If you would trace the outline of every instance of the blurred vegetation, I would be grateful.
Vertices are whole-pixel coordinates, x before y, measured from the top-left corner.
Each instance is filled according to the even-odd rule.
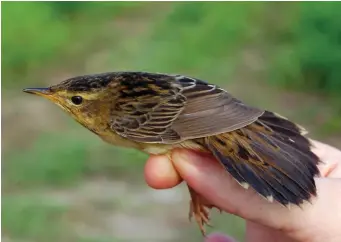
[[[272,67],[273,74],[272,82],[275,84],[288,86],[306,91],[311,90],[329,95],[340,94],[341,88],[341,71],[339,67],[341,60],[341,20],[339,16],[339,11],[341,7],[341,3],[327,3],[323,4],[313,3],[300,3],[297,10],[297,19],[292,19],[291,26],[284,26],[287,28],[281,30],[279,34],[286,37],[278,40],[278,35],[275,41],[274,56],[275,60]]]
[[[93,2],[85,2],[80,4],[76,2],[4,2],[2,5],[2,51],[4,57],[2,61],[2,69],[3,85],[20,84],[28,82],[33,75],[32,72],[38,72],[44,70],[49,64],[52,65],[62,61],[68,63],[74,62],[74,56],[81,55],[85,52],[87,47],[96,41],[96,35],[102,30],[101,25],[105,21],[113,20],[117,16],[123,13],[126,8],[133,8],[139,5],[138,3],[112,2],[104,2],[100,4]],[[93,38],[88,38],[90,34]]]
[[[341,129],[341,71],[340,67],[341,61],[341,20],[339,16],[339,11],[341,8],[341,3],[298,3],[295,12],[297,17],[293,18],[285,23],[279,31],[272,34],[275,38],[271,38],[269,52],[271,56],[269,64],[269,82],[275,85],[307,92],[313,92],[324,96],[328,98],[334,111],[332,118],[327,121],[325,131],[334,132]]]
[[[241,48],[247,39],[257,31],[256,29],[250,30],[250,25],[253,17],[261,12],[263,5],[262,3],[236,4],[229,4],[228,8],[225,3],[219,3],[200,2],[196,3],[180,3],[175,5],[174,8],[166,18],[155,27],[151,36],[152,40],[146,51],[151,51],[151,59],[157,60],[156,67],[152,64],[153,68],[159,68],[163,69],[167,60],[167,68],[174,72],[179,72],[179,70],[191,70],[200,71],[199,76],[203,74],[208,77],[220,68],[219,62],[232,58],[235,53]],[[234,62],[231,67],[226,67],[233,69]],[[253,27],[258,28],[253,23]],[[173,51],[163,51],[169,49]]]
[[[128,70],[144,70],[160,72],[175,72],[194,76],[224,85],[230,85],[236,78],[240,93],[244,93],[252,81],[264,87],[274,86],[284,92],[293,90],[302,94],[310,93],[324,101],[330,106],[329,114],[324,116],[319,128],[331,134],[341,131],[341,20],[339,16],[341,3],[230,3],[189,2],[158,3],[124,2],[3,2],[2,7],[2,82],[4,100],[12,111],[1,117],[14,121],[3,122],[8,137],[17,137],[10,148],[2,152],[3,164],[3,230],[8,238],[34,241],[113,241],[111,237],[98,237],[85,239],[75,235],[68,225],[72,212],[68,206],[43,203],[37,193],[50,189],[59,189],[78,184],[87,179],[100,176],[114,179],[130,174],[129,183],[139,174],[138,179],[142,179],[141,171],[146,156],[138,152],[116,148],[105,144],[91,134],[87,135],[85,130],[57,111],[52,105],[50,114],[41,113],[37,116],[27,117],[31,111],[20,107],[34,97],[25,97],[17,107],[14,103],[14,97],[19,97],[18,90],[25,86],[43,85],[57,73],[93,73],[103,71]],[[242,239],[243,224],[227,217],[217,226]],[[245,52],[249,49],[258,53],[255,64],[261,66],[260,70],[245,69],[242,63]],[[38,120],[43,119],[52,127],[62,123],[61,132],[51,132],[35,126]],[[290,107],[302,116],[317,109],[314,102],[302,111]],[[25,135],[28,129],[35,133],[41,129],[37,136]],[[241,80],[247,71],[252,80]],[[191,236],[185,241],[196,241],[201,238]],[[23,142],[27,143],[24,148],[15,145]],[[264,98],[258,103],[269,103],[268,99]],[[65,117],[55,122],[55,116]],[[20,131],[23,135],[12,136]],[[250,96],[256,95],[251,89]]]

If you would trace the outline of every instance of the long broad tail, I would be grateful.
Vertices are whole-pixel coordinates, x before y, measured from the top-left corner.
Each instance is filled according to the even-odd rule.
[[[304,135],[304,130],[300,127],[292,122],[282,117],[271,112],[266,111],[257,121],[243,128],[234,131],[205,138],[205,145],[222,164],[229,173],[244,187],[251,187],[258,193],[270,201],[275,200],[286,206],[290,204],[300,205],[303,201],[310,201],[313,196],[316,196],[316,189],[314,177],[320,174],[317,165],[320,160],[311,150],[311,145],[308,139]]]

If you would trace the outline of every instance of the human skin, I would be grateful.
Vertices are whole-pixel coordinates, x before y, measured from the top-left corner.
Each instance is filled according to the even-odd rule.
[[[337,242],[341,241],[341,151],[317,141],[312,141],[314,145],[313,151],[318,155],[323,162],[319,167],[323,177],[316,178],[316,183],[318,196],[309,203],[304,203],[301,207],[293,206],[289,209],[275,202],[271,203],[262,198],[251,189],[246,190],[239,185],[222,167],[213,157],[203,154],[187,150],[174,150],[170,159],[166,156],[151,156],[145,166],[145,178],[148,185],[156,189],[165,189],[173,187],[184,181],[211,204],[220,208],[227,213],[234,214],[246,220],[246,231],[245,238],[246,242],[262,242],[266,241],[287,242],[297,241],[302,242]],[[211,234],[204,240],[208,242],[224,242],[235,241],[231,238],[220,234]]]

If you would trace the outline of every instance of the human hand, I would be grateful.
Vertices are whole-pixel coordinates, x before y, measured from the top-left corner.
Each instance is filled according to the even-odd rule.
[[[316,178],[318,197],[312,201],[312,205],[308,203],[302,205],[302,209],[293,205],[290,210],[277,203],[270,203],[262,198],[251,189],[245,190],[211,157],[186,150],[175,150],[172,155],[172,162],[165,156],[151,156],[145,166],[145,175],[147,183],[152,187],[158,189],[164,189],[173,187],[185,180],[193,189],[210,203],[220,208],[224,211],[241,217],[246,220],[246,241],[250,242],[279,241],[277,242],[302,241],[316,242],[321,241],[341,241],[341,232],[340,228],[341,218],[341,151],[317,141],[312,141],[315,147],[313,150],[323,162],[319,167],[324,177]],[[234,239],[218,234],[213,234],[206,237],[206,242],[230,242]]]

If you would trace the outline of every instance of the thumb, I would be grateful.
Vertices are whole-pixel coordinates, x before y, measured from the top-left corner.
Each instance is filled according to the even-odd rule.
[[[236,182],[222,166],[222,165],[213,158],[187,150],[175,150],[172,155],[172,159],[175,167],[183,179],[187,182],[189,186],[215,206],[229,213],[234,214],[248,220],[268,226],[272,228],[287,231],[292,231],[307,225],[307,221],[312,221],[311,215],[316,213],[316,204],[326,201],[331,201],[328,199],[335,199],[335,193],[333,198],[327,197],[323,193],[325,187],[331,185],[319,181],[329,179],[317,179],[317,186],[324,198],[317,201],[312,204],[308,203],[301,205],[302,208],[292,205],[290,210],[276,202],[271,203],[257,194],[251,188],[246,190]],[[325,204],[317,206],[319,209],[329,207]]]

